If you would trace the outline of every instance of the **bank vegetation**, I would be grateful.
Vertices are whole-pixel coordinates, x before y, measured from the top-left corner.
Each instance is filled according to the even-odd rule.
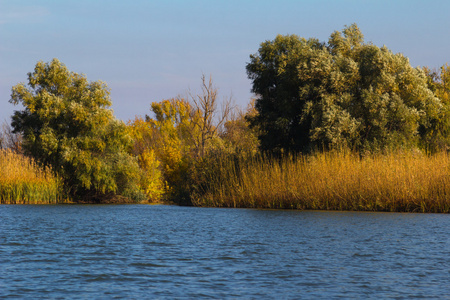
[[[0,204],[54,204],[64,202],[62,186],[62,181],[48,168],[39,166],[33,159],[14,152],[10,150],[0,150]]]
[[[231,97],[221,99],[211,77],[201,76],[200,91],[188,91],[185,95],[150,103],[150,109],[146,115],[136,117],[126,123],[115,118],[111,106],[110,92],[105,82],[87,80],[86,76],[72,72],[58,60],[37,63],[33,72],[28,73],[28,82],[13,86],[10,103],[24,107],[13,114],[11,125],[3,126],[0,141],[4,164],[8,164],[0,174],[0,190],[2,203],[33,203],[40,200],[51,203],[68,199],[73,202],[92,203],[124,202],[129,203],[168,203],[203,206],[301,209],[427,212],[449,212],[450,86],[450,68],[447,63],[437,70],[411,66],[407,57],[366,41],[355,23],[339,31],[335,31],[326,42],[289,35],[277,35],[274,40],[263,42],[246,67],[255,97],[244,110],[234,107]],[[45,187],[48,182],[53,189],[40,192],[34,188]],[[33,170],[27,178],[22,168]],[[24,190],[36,195],[31,197]]]
[[[289,155],[276,159],[264,156],[234,159],[227,157],[216,158],[216,169],[206,179],[205,189],[193,201],[195,205],[204,206],[297,209],[365,211],[407,212],[450,212],[450,158],[446,151],[428,156],[420,152],[402,151],[385,154],[368,154],[364,156],[346,151],[331,151],[309,155]]]

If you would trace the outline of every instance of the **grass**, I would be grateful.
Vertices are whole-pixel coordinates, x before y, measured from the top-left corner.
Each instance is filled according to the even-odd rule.
[[[31,159],[22,155],[13,152],[9,150],[0,150],[0,204],[49,204],[62,202],[61,180],[53,175],[50,169],[40,167]]]
[[[383,155],[377,154],[361,157],[357,154],[344,152],[329,152],[306,156],[289,156],[279,160],[263,157],[247,159],[233,159],[225,157],[216,160],[216,166],[206,179],[207,184],[201,193],[197,194],[193,200],[194,205],[203,206],[266,208],[282,208],[326,210],[375,211],[410,212],[427,212],[450,213],[450,156],[446,153],[427,155],[417,152],[400,152]]]

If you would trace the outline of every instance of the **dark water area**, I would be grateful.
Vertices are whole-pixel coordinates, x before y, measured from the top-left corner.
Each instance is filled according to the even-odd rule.
[[[0,209],[0,299],[65,299],[69,298],[104,299],[120,298],[133,299],[215,298],[276,299],[385,299],[389,298],[404,299],[418,298],[437,299],[450,299],[450,216],[437,214],[370,213],[201,208],[189,207],[137,205],[67,205],[17,206],[2,205]]]

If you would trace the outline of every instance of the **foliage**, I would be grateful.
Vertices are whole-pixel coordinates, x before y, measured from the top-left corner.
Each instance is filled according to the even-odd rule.
[[[161,162],[166,186],[166,192],[169,199],[183,203],[189,203],[189,196],[188,175],[192,165],[192,161],[193,153],[196,153],[194,139],[198,132],[191,120],[191,107],[188,102],[182,99],[163,100],[159,103],[155,102],[151,105],[152,110],[155,115],[155,119],[147,118],[148,123],[154,129],[155,133],[152,148]]]
[[[439,71],[433,70],[433,71],[426,67],[424,69],[428,79],[428,83],[429,87],[436,95],[439,98],[446,104],[450,103],[450,67],[447,62],[446,64],[440,67]]]
[[[11,127],[10,127],[8,123],[4,122],[0,127],[0,149],[9,149],[13,151],[13,152],[20,153],[22,152],[22,136],[19,134],[13,133],[13,131]]]
[[[436,149],[448,149],[450,144],[450,66],[446,64],[441,67],[439,71],[432,71],[426,67],[423,69],[427,77],[428,86],[441,101],[444,105],[443,108],[439,112],[439,117],[434,120],[433,126],[433,130],[429,130],[427,133],[427,148],[432,151]]]
[[[217,152],[225,150],[225,143],[221,137],[224,125],[231,110],[230,101],[225,101],[220,114],[218,104],[218,91],[213,85],[211,77],[208,82],[202,75],[202,93],[196,95],[189,93],[189,101],[182,98],[175,98],[151,103],[152,117],[146,116],[145,122],[141,117],[129,123],[135,141],[133,152],[139,159],[139,163],[144,172],[149,175],[142,184],[148,196],[153,193],[155,198],[163,198],[181,204],[190,204],[191,195],[201,184],[202,175],[212,162],[208,160]]]
[[[321,43],[315,39],[306,39],[293,35],[284,36],[278,35],[274,40],[262,43],[257,54],[252,55],[247,67],[248,76],[253,82],[253,91],[258,97],[256,104],[258,115],[252,119],[252,124],[261,127],[260,140],[262,149],[278,152],[284,149],[292,151],[309,151],[315,148],[325,149],[346,147],[357,150],[379,150],[402,147],[413,147],[431,142],[434,132],[444,130],[437,125],[445,108],[443,104],[428,87],[426,74],[419,68],[412,68],[408,59],[401,54],[394,54],[386,47],[381,48],[369,43],[364,43],[362,33],[354,23],[340,32],[334,32],[327,43]]]
[[[142,184],[148,196],[153,200],[160,200],[164,195],[166,199],[173,200],[184,203],[188,203],[189,194],[188,189],[188,175],[192,165],[193,157],[195,150],[195,144],[192,138],[196,136],[195,127],[191,121],[191,107],[189,103],[182,99],[171,99],[158,102],[152,102],[151,109],[155,116],[154,118],[147,116],[145,120],[137,117],[134,121],[129,123],[135,143],[134,144],[133,153],[139,157],[139,165],[144,170],[145,174]]]
[[[226,146],[228,152],[240,155],[254,155],[258,153],[259,142],[258,137],[258,130],[255,126],[251,129],[249,119],[253,118],[258,114],[254,106],[254,100],[252,100],[245,111],[239,110],[224,124],[225,130],[221,136]]]
[[[0,150],[0,203],[7,204],[36,204],[55,203],[62,202],[62,187],[61,180],[57,177],[53,175],[52,171],[48,168],[44,168],[39,166],[31,159],[20,154],[16,153],[9,149],[5,150]]]
[[[71,72],[58,59],[53,59],[50,63],[38,62],[33,73],[28,73],[28,87],[22,83],[12,87],[11,103],[23,105],[24,109],[15,112],[12,118],[12,125],[14,132],[23,134],[23,150],[45,166],[51,166],[64,180],[66,188],[71,196],[88,200],[100,201],[115,194],[133,198],[137,200],[142,198],[137,186],[139,171],[136,159],[127,153],[132,143],[131,137],[125,124],[114,117],[112,112],[109,108],[111,104],[108,87],[101,81],[89,82],[84,75]]]
[[[140,186],[147,196],[150,201],[157,202],[161,200],[164,192],[164,180],[163,180],[160,168],[161,163],[157,158],[153,148],[156,132],[154,128],[147,122],[141,118],[137,117],[131,122],[128,123],[134,143],[134,146],[132,150],[133,155],[138,157],[139,166],[142,172],[142,176],[140,182]]]

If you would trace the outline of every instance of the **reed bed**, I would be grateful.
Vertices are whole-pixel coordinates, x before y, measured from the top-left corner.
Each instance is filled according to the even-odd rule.
[[[357,154],[345,152],[329,152],[306,156],[289,156],[280,160],[263,157],[247,159],[233,159],[225,157],[216,160],[215,171],[210,174],[205,189],[193,198],[194,205],[203,206],[266,208],[283,208],[323,210],[422,212],[450,213],[450,156],[446,153],[427,155],[416,152],[400,152],[383,155],[377,154],[362,157]]]
[[[49,204],[62,202],[62,186],[61,181],[58,177],[54,176],[50,169],[40,167],[31,159],[22,155],[13,152],[9,150],[0,150],[0,204]]]

